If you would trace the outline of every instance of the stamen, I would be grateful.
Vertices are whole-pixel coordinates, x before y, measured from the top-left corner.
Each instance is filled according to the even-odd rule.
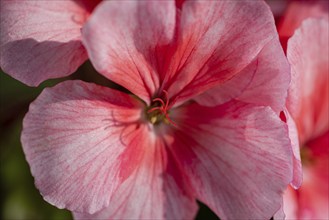
[[[157,122],[157,118],[158,117],[154,116],[150,118],[150,122],[153,124],[155,124]]]
[[[165,109],[167,110],[169,102],[168,96],[168,92],[165,90],[163,90],[164,94],[165,94],[166,102]]]
[[[152,100],[153,102],[157,101],[161,102],[162,105],[166,105],[165,104],[162,99],[158,98],[156,98]]]
[[[176,97],[174,101],[174,102],[169,103],[168,92],[165,90],[163,90],[163,94],[164,93],[162,98],[154,98],[152,101],[153,105],[152,105],[150,109],[148,109],[146,113],[149,114],[148,117],[149,121],[153,124],[158,124],[163,121],[164,122],[167,124],[171,124],[175,126],[178,126],[170,119],[169,114],[169,109],[172,107],[176,100]],[[160,105],[156,104],[153,104],[159,101]]]
[[[164,110],[163,112],[163,107],[162,106],[160,107],[154,107],[148,110],[147,113],[148,113],[155,112],[153,111],[160,110],[163,114]]]
[[[177,124],[175,123],[169,118],[168,114],[165,114],[165,119],[167,119],[169,123],[176,127],[177,127]]]

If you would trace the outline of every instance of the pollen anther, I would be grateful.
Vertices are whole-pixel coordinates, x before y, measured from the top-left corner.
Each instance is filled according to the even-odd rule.
[[[171,105],[169,105],[168,92],[164,90],[163,93],[164,93],[164,97],[163,99],[158,97],[153,99],[152,101],[152,105],[147,109],[146,114],[147,112],[147,117],[150,122],[155,125],[160,123],[163,122],[167,124],[171,124],[175,126],[177,125],[169,118],[169,110],[171,106],[172,106],[174,102],[171,103]]]

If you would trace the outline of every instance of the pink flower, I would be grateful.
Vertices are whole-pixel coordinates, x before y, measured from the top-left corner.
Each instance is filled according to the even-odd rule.
[[[30,86],[37,86],[43,81],[52,78],[64,77],[72,73],[84,62],[89,58],[81,42],[81,29],[83,25],[96,5],[101,1],[99,0],[65,0],[55,1],[9,0],[1,0],[0,35],[0,65],[3,71],[7,73],[14,78]]]
[[[120,219],[189,219],[194,217],[197,211],[196,199],[205,203],[222,218],[239,219],[244,218],[269,219],[280,207],[283,191],[292,180],[293,170],[291,145],[286,124],[280,120],[278,113],[283,109],[290,79],[289,65],[280,46],[271,12],[263,1],[194,1],[177,3],[170,1],[105,1],[95,10],[83,30],[83,42],[94,66],[100,73],[129,90],[134,95],[79,81],[67,81],[44,91],[31,106],[25,118],[22,136],[23,147],[38,189],[46,200],[60,208],[66,208],[74,212],[75,218]]]
[[[290,29],[284,25],[283,32],[287,36],[295,31],[294,35],[288,40],[287,55],[288,59],[291,65],[292,81],[287,102],[287,107],[296,123],[301,149],[303,166],[303,183],[300,189],[296,191],[289,188],[285,194],[284,199],[284,209],[287,219],[329,219],[329,162],[328,158],[329,148],[329,56],[329,45],[328,41],[329,37],[328,6],[328,1],[318,1],[316,2],[294,2],[287,11],[288,13],[285,18],[284,24],[291,24]],[[293,13],[294,10],[300,12],[303,16],[298,13]],[[301,24],[297,30],[295,24]],[[293,132],[294,128],[289,128]]]

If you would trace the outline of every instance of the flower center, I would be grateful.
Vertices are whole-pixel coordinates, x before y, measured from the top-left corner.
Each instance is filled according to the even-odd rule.
[[[163,92],[163,96],[160,98],[154,98],[152,101],[151,105],[147,108],[146,109],[146,114],[148,121],[152,123],[153,125],[157,125],[163,122],[166,124],[171,124],[175,126],[177,125],[169,118],[169,110],[172,106],[175,103],[173,102],[170,104],[168,97],[168,92],[164,90]]]

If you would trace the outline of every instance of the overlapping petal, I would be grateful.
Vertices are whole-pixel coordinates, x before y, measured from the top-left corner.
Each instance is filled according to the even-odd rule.
[[[295,122],[287,110],[285,112],[286,121],[288,128],[289,135],[293,152],[293,179],[291,183],[291,184],[294,189],[298,189],[302,184],[303,177],[302,172],[302,165],[300,153],[300,144],[299,140],[298,131]]]
[[[260,53],[258,57],[250,66],[254,65],[257,69],[254,77],[252,81],[239,97],[237,98],[238,100],[259,105],[266,106],[270,106],[277,113],[283,110],[286,101],[287,95],[287,90],[289,86],[291,78],[289,66],[288,62],[279,43],[278,39],[274,39],[266,45]]]
[[[312,137],[315,137],[322,134],[329,129],[329,114],[329,59],[328,55],[329,51],[329,22],[324,19],[307,19],[298,30],[297,29],[294,35],[288,42],[287,56],[291,65],[292,77],[292,82],[288,93],[289,93],[287,105],[289,111],[296,122],[301,142],[304,143]]]
[[[149,1],[131,2],[107,2],[100,7],[95,12],[83,31],[84,41],[92,61],[98,71],[112,80],[123,86],[147,102],[151,102],[149,98],[166,89],[171,97],[178,96],[177,103],[182,102],[210,88],[231,78],[250,63],[270,40],[277,37],[272,15],[265,3],[258,1],[247,1],[243,2],[229,1],[184,1],[181,10],[176,11],[174,2],[170,1],[153,2]]]
[[[44,199],[60,208],[65,208],[76,211],[93,213],[108,205],[112,194],[139,166],[145,148],[152,139],[149,135],[147,126],[139,124],[142,108],[134,99],[123,93],[99,86],[78,81],[67,81],[44,91],[31,106],[24,120],[22,136],[22,142],[24,151],[37,187],[43,195]]]
[[[258,1],[185,1],[182,7],[181,16],[176,24],[177,28],[177,39],[174,46],[175,49],[169,60],[163,80],[163,87],[173,96],[178,95],[177,103],[185,101],[213,87],[230,79],[244,68],[251,63],[265,45],[272,39],[277,37],[276,31],[272,14],[269,8],[264,2]]]
[[[178,125],[177,129],[173,134],[175,138],[167,141],[172,145],[172,150],[190,177],[191,183],[196,192],[198,199],[205,203],[223,219],[270,219],[280,207],[283,192],[292,179],[292,153],[286,125],[269,107],[260,107],[235,101],[216,107],[203,107],[197,104],[188,105],[177,110],[177,118],[173,118]]]
[[[244,70],[237,74],[231,79],[219,85],[207,90],[203,93],[195,97],[194,100],[201,105],[211,107],[226,103],[233,99],[235,99],[241,95],[245,91],[252,81],[255,76],[257,69],[257,65],[250,65],[244,69]]]
[[[83,0],[68,0],[64,1],[60,0],[45,1],[27,0],[1,0],[0,39],[0,50],[1,54],[0,61],[0,65],[4,72],[30,86],[36,86],[46,79],[61,77],[66,76],[74,72],[87,58],[87,54],[81,43],[81,28],[90,14],[92,10],[100,0],[93,1]]]
[[[278,113],[283,110],[287,96],[287,92],[290,81],[290,67],[277,38],[270,41],[250,64],[234,77],[226,82],[207,91],[203,94],[197,97],[196,101],[201,104],[207,106],[215,106],[226,102],[232,99],[237,99],[249,103],[265,106],[270,106]]]
[[[283,220],[285,219],[289,220],[293,220],[298,219],[297,215],[298,209],[297,195],[295,190],[293,188],[289,187],[288,187],[284,193],[283,198],[283,202],[280,209],[274,216],[274,220]]]
[[[84,43],[88,51],[91,60],[96,69],[108,78],[121,85],[148,102],[157,91],[159,84],[158,66],[166,59],[163,48],[170,43],[173,38],[175,27],[175,18],[176,14],[174,1],[107,1],[95,11],[89,22],[83,30]]]
[[[192,195],[182,173],[173,157],[166,153],[162,140],[158,138],[157,144],[148,146],[148,148],[138,170],[115,192],[108,207],[101,211],[92,215],[81,213],[74,213],[75,219],[126,219],[193,219],[198,209],[195,199]]]

